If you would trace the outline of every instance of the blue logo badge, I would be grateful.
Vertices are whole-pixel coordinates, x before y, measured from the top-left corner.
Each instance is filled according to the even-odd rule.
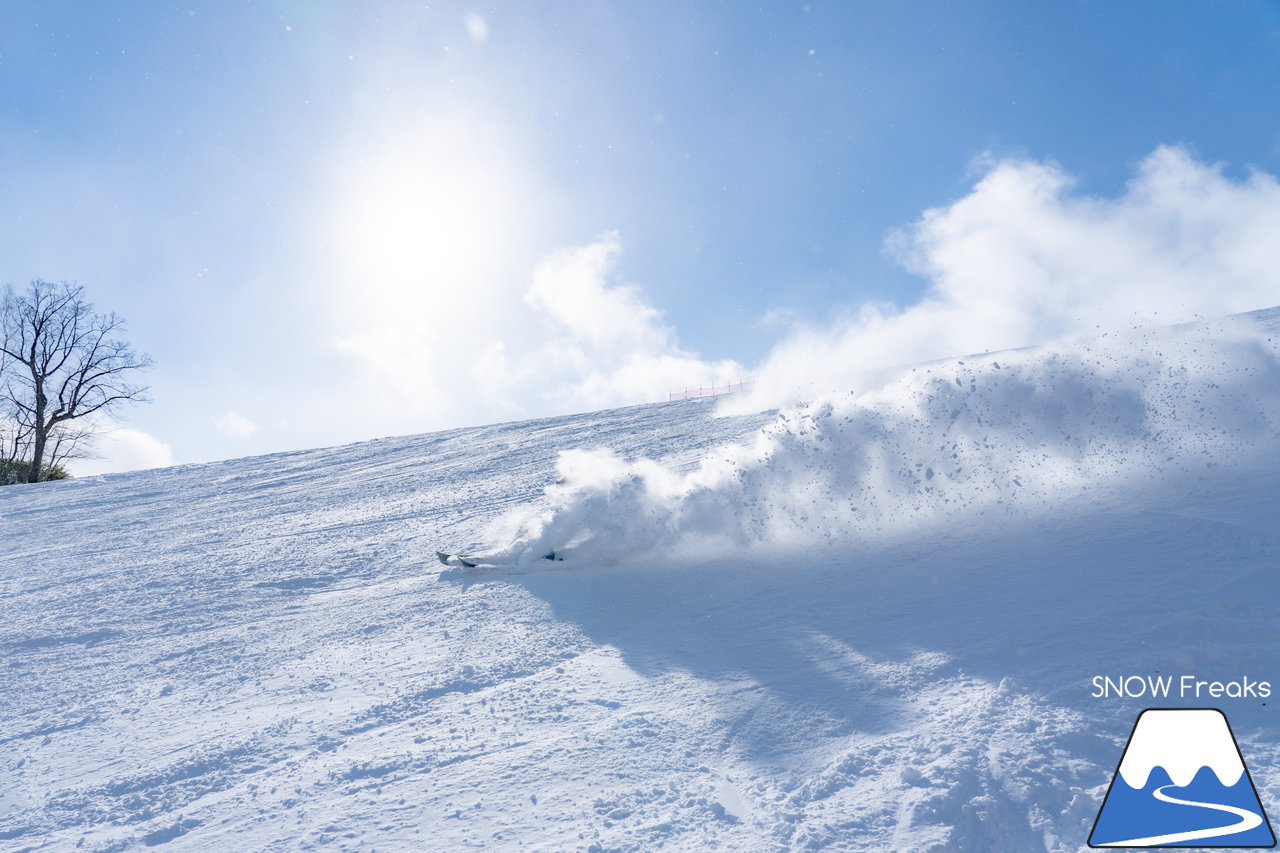
[[[1277,843],[1225,714],[1217,709],[1146,709],[1139,715],[1090,836],[1088,846],[1098,848],[1194,847],[1199,848],[1273,848]]]

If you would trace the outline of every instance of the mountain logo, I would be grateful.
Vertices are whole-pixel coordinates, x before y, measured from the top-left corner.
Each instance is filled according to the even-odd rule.
[[[1093,848],[1195,847],[1200,848],[1274,848],[1276,839],[1226,717],[1219,709],[1196,708],[1188,709],[1146,709],[1139,715],[1087,842]]]

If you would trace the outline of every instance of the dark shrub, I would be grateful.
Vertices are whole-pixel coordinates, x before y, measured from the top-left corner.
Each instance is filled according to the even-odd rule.
[[[8,485],[27,482],[31,468],[29,462],[24,460],[0,460],[0,485]],[[43,466],[41,480],[59,480],[69,478],[69,473],[59,465]]]

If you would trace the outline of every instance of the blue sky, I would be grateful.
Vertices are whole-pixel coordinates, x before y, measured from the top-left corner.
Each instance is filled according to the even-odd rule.
[[[156,357],[151,404],[128,413],[132,433],[108,448],[106,467],[219,458],[656,399],[671,385],[766,371],[779,352],[829,348],[839,325],[870,302],[884,319],[960,279],[954,229],[920,230],[926,210],[949,210],[956,222],[998,191],[998,173],[1029,194],[1048,171],[1062,180],[1044,221],[1071,232],[1085,204],[1112,205],[1098,222],[1166,222],[1171,208],[1200,223],[1189,201],[1143,206],[1142,171],[1195,178],[1227,200],[1209,232],[1243,233],[1272,219],[1275,188],[1256,179],[1280,172],[1280,8],[1269,2],[571,3],[27,3],[0,8],[0,282],[71,278],[85,284],[99,306],[125,315],[136,343]],[[1249,307],[1277,284],[1260,272],[1220,305],[1195,301],[1196,310]],[[1063,329],[1038,318],[992,331],[992,347]],[[1205,248],[1204,264],[1241,270],[1246,249],[1226,260]],[[1045,293],[1082,277],[1054,266]],[[901,358],[926,354],[892,340],[881,344]],[[1179,156],[1152,167],[1153,152],[1173,148]]]

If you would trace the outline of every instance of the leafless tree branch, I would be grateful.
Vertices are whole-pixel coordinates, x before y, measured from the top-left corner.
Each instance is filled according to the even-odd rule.
[[[35,483],[48,468],[66,459],[84,457],[96,431],[95,413],[110,413],[125,403],[146,402],[145,389],[126,380],[154,363],[116,335],[124,333],[124,321],[115,314],[95,314],[80,285],[65,282],[53,283],[37,279],[20,293],[7,286],[0,302],[0,440],[10,461],[29,461],[30,481]]]

